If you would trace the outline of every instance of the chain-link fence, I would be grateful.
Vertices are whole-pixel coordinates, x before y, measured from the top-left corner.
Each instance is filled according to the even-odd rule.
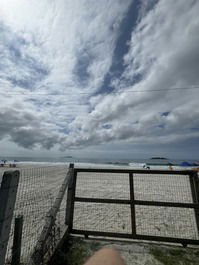
[[[6,264],[11,264],[11,260],[13,253],[14,219],[22,215],[23,219],[22,239],[21,246],[21,264],[29,264],[31,256],[38,242],[39,237],[46,223],[47,214],[49,214],[49,210],[53,207],[55,201],[59,195],[59,191],[67,174],[68,168],[67,166],[58,166],[38,167],[36,166],[32,168],[19,168],[20,172],[20,176],[16,201],[9,239],[6,256]],[[66,192],[63,199],[60,203],[56,216],[54,216],[54,221],[53,225],[49,231],[51,242],[51,252],[53,252],[56,242],[61,238],[62,234],[65,230],[64,219],[65,218]],[[1,169],[1,176],[3,172]]]

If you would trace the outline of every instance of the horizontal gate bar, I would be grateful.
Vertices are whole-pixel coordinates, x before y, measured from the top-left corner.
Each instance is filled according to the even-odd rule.
[[[100,203],[106,203],[121,204],[130,204],[130,200],[120,199],[111,199],[95,198],[87,198],[79,197],[75,197],[75,201],[81,202],[85,202]]]
[[[172,207],[187,208],[197,208],[195,209],[199,208],[199,204],[193,203],[183,203],[171,202],[167,202],[153,201],[149,201],[135,200],[135,205],[139,205],[154,206]]]
[[[103,173],[128,173],[147,174],[161,174],[178,175],[189,175],[194,173],[196,171],[192,170],[174,170],[176,171],[168,170],[143,170],[119,169],[109,169],[89,168],[75,168],[75,171],[78,172],[93,172],[98,173],[96,172]]]
[[[199,245],[199,240],[191,239],[176,238],[170,237],[153,236],[145,235],[135,235],[123,233],[119,233],[105,232],[81,230],[76,229],[72,229],[71,232],[73,234],[82,234],[87,236],[91,235],[92,236],[102,236],[109,237],[124,238],[135,239],[146,240],[163,242],[178,243],[185,245],[190,244],[195,245]]]
[[[134,205],[153,206],[173,207],[186,208],[188,208],[199,209],[199,204],[193,203],[183,203],[169,202],[151,201],[138,200],[134,200]],[[78,202],[82,202],[101,203],[105,203],[122,204],[131,204],[131,202],[130,200],[120,199],[107,199],[99,198],[75,197],[75,199],[74,200]]]

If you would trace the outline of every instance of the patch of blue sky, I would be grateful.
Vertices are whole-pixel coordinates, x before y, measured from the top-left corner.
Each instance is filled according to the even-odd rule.
[[[22,66],[23,64],[24,71],[27,71],[27,73],[22,74],[21,78],[17,78],[17,77],[10,75],[12,76],[7,77],[7,80],[11,82],[13,86],[18,86],[22,88],[31,90],[32,89],[41,81],[46,78],[46,77],[49,73],[49,70],[41,65],[37,64],[39,63],[34,60],[35,59],[31,59],[27,58],[29,59],[24,59],[20,60],[20,63]],[[19,63],[19,62],[17,63],[18,65]]]
[[[9,47],[9,49],[11,57],[12,58],[16,60],[16,59],[20,59],[22,57],[21,50],[19,47],[17,47],[15,43],[12,43]]]
[[[24,101],[32,103],[35,105],[33,106],[40,107],[44,105],[44,102],[42,100],[33,98],[29,98]]]
[[[138,119],[137,121],[133,122],[133,124],[139,124],[139,123]]]
[[[128,43],[130,41],[132,33],[135,28],[140,17],[140,4],[141,6],[140,0],[134,0],[129,7],[128,11],[120,26],[120,32],[115,48],[111,67],[110,68],[104,79],[103,85],[101,87],[97,92],[96,95],[106,93],[110,93],[114,90],[117,89],[112,84],[112,79],[118,78],[121,79],[122,74],[127,66],[124,63],[123,59],[124,55],[128,52],[129,48]],[[140,82],[143,78],[143,74],[140,73],[133,76],[132,79],[127,80],[123,80],[126,86],[131,86],[135,84]],[[158,0],[151,0],[145,7],[145,13],[149,12],[157,4]]]
[[[122,74],[126,67],[123,62],[123,58],[126,53],[127,53],[129,49],[128,42],[130,41],[132,32],[136,25],[139,14],[139,1],[137,0],[136,1],[132,1],[131,5],[129,7],[128,11],[126,15],[121,23],[119,31],[121,31],[120,32],[115,48],[111,67],[110,67],[109,71],[105,76],[103,84],[99,90],[96,94],[108,93],[112,92],[115,88],[112,86],[111,82],[113,78],[119,78]]]
[[[8,77],[7,80],[11,82],[12,85],[27,89],[31,89],[32,88],[34,84],[33,80],[29,79],[17,79],[13,77]]]
[[[22,37],[11,31],[9,27],[5,26],[1,21],[0,26],[0,30],[2,37],[2,52],[4,52],[7,50],[9,51],[10,59],[10,60],[14,59],[15,60],[21,58],[21,48],[22,48],[29,43]]]
[[[70,130],[66,128],[62,128],[57,130],[61,133],[67,134],[65,135],[69,134]]]
[[[170,111],[165,112],[161,113],[162,118],[163,117],[167,117],[170,113]]]
[[[164,124],[160,124],[159,123],[158,128],[164,129],[165,127],[165,125]]]
[[[1,23],[0,26],[0,33],[2,34],[2,38],[3,44],[0,51],[3,55],[0,61],[0,69],[4,71],[11,66],[16,68],[16,71],[18,68],[19,75],[20,77],[14,75],[11,70],[9,75],[6,79],[11,82],[12,85],[21,87],[27,89],[33,89],[35,85],[46,77],[50,72],[48,68],[40,62],[34,58],[28,55],[24,51],[24,46],[29,43],[23,38],[10,30],[8,27]]]
[[[112,127],[112,125],[110,124],[106,124],[102,125],[102,128],[105,129],[111,129]]]
[[[144,15],[145,17],[146,13],[150,12],[155,6],[159,1],[160,0],[148,0],[146,1],[144,0],[142,4],[141,3],[142,7],[140,10],[140,14],[139,19],[141,19]],[[141,2],[139,0],[137,1]]]
[[[135,85],[135,84],[140,82],[143,78],[144,77],[143,73],[137,73],[132,76],[132,77],[125,80],[122,80],[123,84],[127,87]]]

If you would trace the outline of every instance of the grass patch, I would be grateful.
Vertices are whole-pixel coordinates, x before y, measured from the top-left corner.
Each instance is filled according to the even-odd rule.
[[[55,265],[53,264],[60,265],[81,265],[85,263],[89,256],[88,250],[86,244],[83,244],[83,242],[78,242],[68,241],[67,244],[64,245],[62,249],[59,249],[51,259],[48,265]]]
[[[150,254],[154,256],[155,258],[156,259],[165,265],[177,265],[179,264],[177,260],[174,257],[170,256],[167,254],[162,250],[158,248],[153,248],[151,249],[150,250]]]
[[[197,252],[190,254],[188,254],[185,250],[181,249],[165,249],[165,250],[158,248],[152,248],[151,250],[150,248],[150,253],[153,257],[164,265],[193,265],[198,264],[198,260],[195,256],[199,255],[198,254]]]
[[[66,265],[81,265],[85,262],[87,258],[87,254],[86,249],[78,244],[76,245],[74,245],[67,254],[66,257]]]
[[[182,249],[172,249],[167,252],[172,256],[181,257],[185,255],[186,253],[186,251]]]

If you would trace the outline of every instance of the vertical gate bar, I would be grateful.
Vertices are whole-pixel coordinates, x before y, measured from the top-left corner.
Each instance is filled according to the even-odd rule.
[[[74,173],[74,164],[70,164],[69,167],[70,171],[71,169],[70,176],[68,185],[67,194],[66,206],[65,217],[65,224],[68,225],[69,225],[70,216],[71,208],[72,192],[73,177]]]
[[[195,171],[193,174],[193,175],[195,190],[196,203],[199,205],[199,184],[198,173]],[[195,209],[196,222],[197,224],[198,234],[199,236],[199,209]]]
[[[192,172],[194,173],[190,174],[189,179],[190,177],[190,183],[191,191],[192,195],[193,203],[199,204],[199,188],[198,177],[197,172]],[[198,232],[199,235],[199,209],[194,209],[195,213],[195,214],[196,223]]]
[[[70,208],[68,227],[69,234],[72,229],[73,227],[73,221],[74,209],[75,199],[76,183],[77,175],[77,171],[78,170],[74,169],[74,172],[72,180],[71,198]]]
[[[15,218],[14,234],[13,243],[12,254],[12,258],[11,265],[20,265],[21,251],[22,232],[23,226],[23,216],[20,216]]]
[[[134,199],[135,201],[134,196],[134,188],[133,173],[129,173],[129,177],[130,193],[130,197],[131,213],[131,219],[132,231],[132,235],[135,236],[136,234],[136,221],[135,208]]]

